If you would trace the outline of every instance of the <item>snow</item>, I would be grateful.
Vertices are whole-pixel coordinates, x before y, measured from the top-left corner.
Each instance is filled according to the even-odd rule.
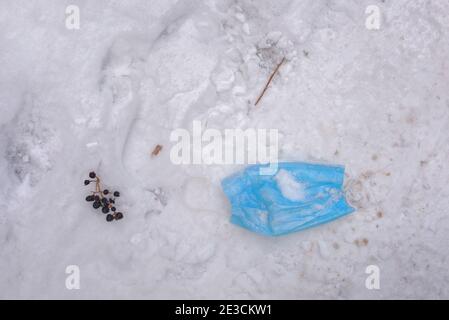
[[[288,199],[294,201],[300,201],[304,199],[305,195],[305,186],[301,183],[293,176],[287,171],[283,169],[278,171],[275,177],[276,182],[283,196]]]
[[[0,180],[0,298],[181,298],[204,299],[336,298],[340,299],[449,298],[448,246],[449,240],[449,172],[447,162],[449,155],[449,62],[449,5],[446,1],[366,0],[294,0],[126,1],[0,1]],[[314,229],[274,239],[260,236],[229,224],[230,206],[220,188],[220,180],[242,168],[238,165],[173,165],[170,160],[170,131],[182,127],[190,130],[194,119],[219,130],[238,128],[279,129],[280,160],[311,161],[345,165],[347,175],[345,185],[348,200],[358,209],[353,215]],[[82,183],[90,170],[95,170],[110,188],[121,190],[120,206],[125,214],[124,220],[108,223],[83,200],[89,190]],[[383,17],[379,31],[365,28],[366,6],[377,5]],[[80,7],[80,30],[68,30],[65,23],[67,5]],[[65,286],[68,265],[80,266],[80,290],[68,290]],[[367,290],[365,269],[374,264],[380,269],[380,290]],[[253,104],[276,65],[283,57],[287,58],[257,108]],[[158,157],[150,157],[157,144],[164,146]]]

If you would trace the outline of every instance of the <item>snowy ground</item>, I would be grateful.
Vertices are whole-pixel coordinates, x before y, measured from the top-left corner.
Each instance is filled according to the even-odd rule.
[[[342,298],[449,298],[449,186],[449,94],[449,5],[448,1],[362,0],[307,0],[125,1],[15,1],[0,0],[0,298]],[[221,179],[238,170],[240,166],[177,166],[170,163],[170,132],[177,127],[189,128],[194,120],[201,120],[212,128],[274,128],[280,130],[280,159],[345,164],[347,197],[357,209],[354,214],[324,226],[276,239],[259,236],[229,223],[230,208],[219,184]],[[90,170],[97,171],[109,185],[122,191],[121,205],[126,219],[109,224],[84,201],[88,189],[81,184]],[[252,105],[272,70],[284,55],[287,59],[261,103],[256,108]],[[368,30],[365,25],[367,5],[378,5],[382,14],[381,30]],[[66,266],[77,265],[80,269],[81,290],[66,290]],[[366,267],[373,264],[380,268],[380,291],[365,288]],[[80,30],[66,29],[66,7],[72,3],[80,7]],[[156,144],[165,146],[157,157],[149,156]]]

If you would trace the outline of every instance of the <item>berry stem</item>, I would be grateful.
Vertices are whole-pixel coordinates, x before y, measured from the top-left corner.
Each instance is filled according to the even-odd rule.
[[[101,193],[100,179],[97,175],[96,177],[96,191],[97,193]]]

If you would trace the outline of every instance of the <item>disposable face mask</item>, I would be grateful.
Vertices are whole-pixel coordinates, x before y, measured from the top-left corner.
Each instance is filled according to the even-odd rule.
[[[277,173],[270,175],[262,175],[261,170],[267,165],[257,165],[249,166],[243,171],[226,178],[222,182],[222,187],[230,202],[232,210],[231,222],[254,232],[271,236],[283,235],[323,224],[355,211],[346,201],[342,188],[344,177],[344,167],[305,163],[279,163]]]

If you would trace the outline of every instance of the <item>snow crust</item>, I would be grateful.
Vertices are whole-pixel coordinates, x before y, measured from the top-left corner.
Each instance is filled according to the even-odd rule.
[[[298,181],[288,172],[282,169],[281,168],[276,175],[275,179],[278,186],[281,191],[282,195],[286,198],[293,201],[299,201],[304,199],[305,195],[305,186]]]

